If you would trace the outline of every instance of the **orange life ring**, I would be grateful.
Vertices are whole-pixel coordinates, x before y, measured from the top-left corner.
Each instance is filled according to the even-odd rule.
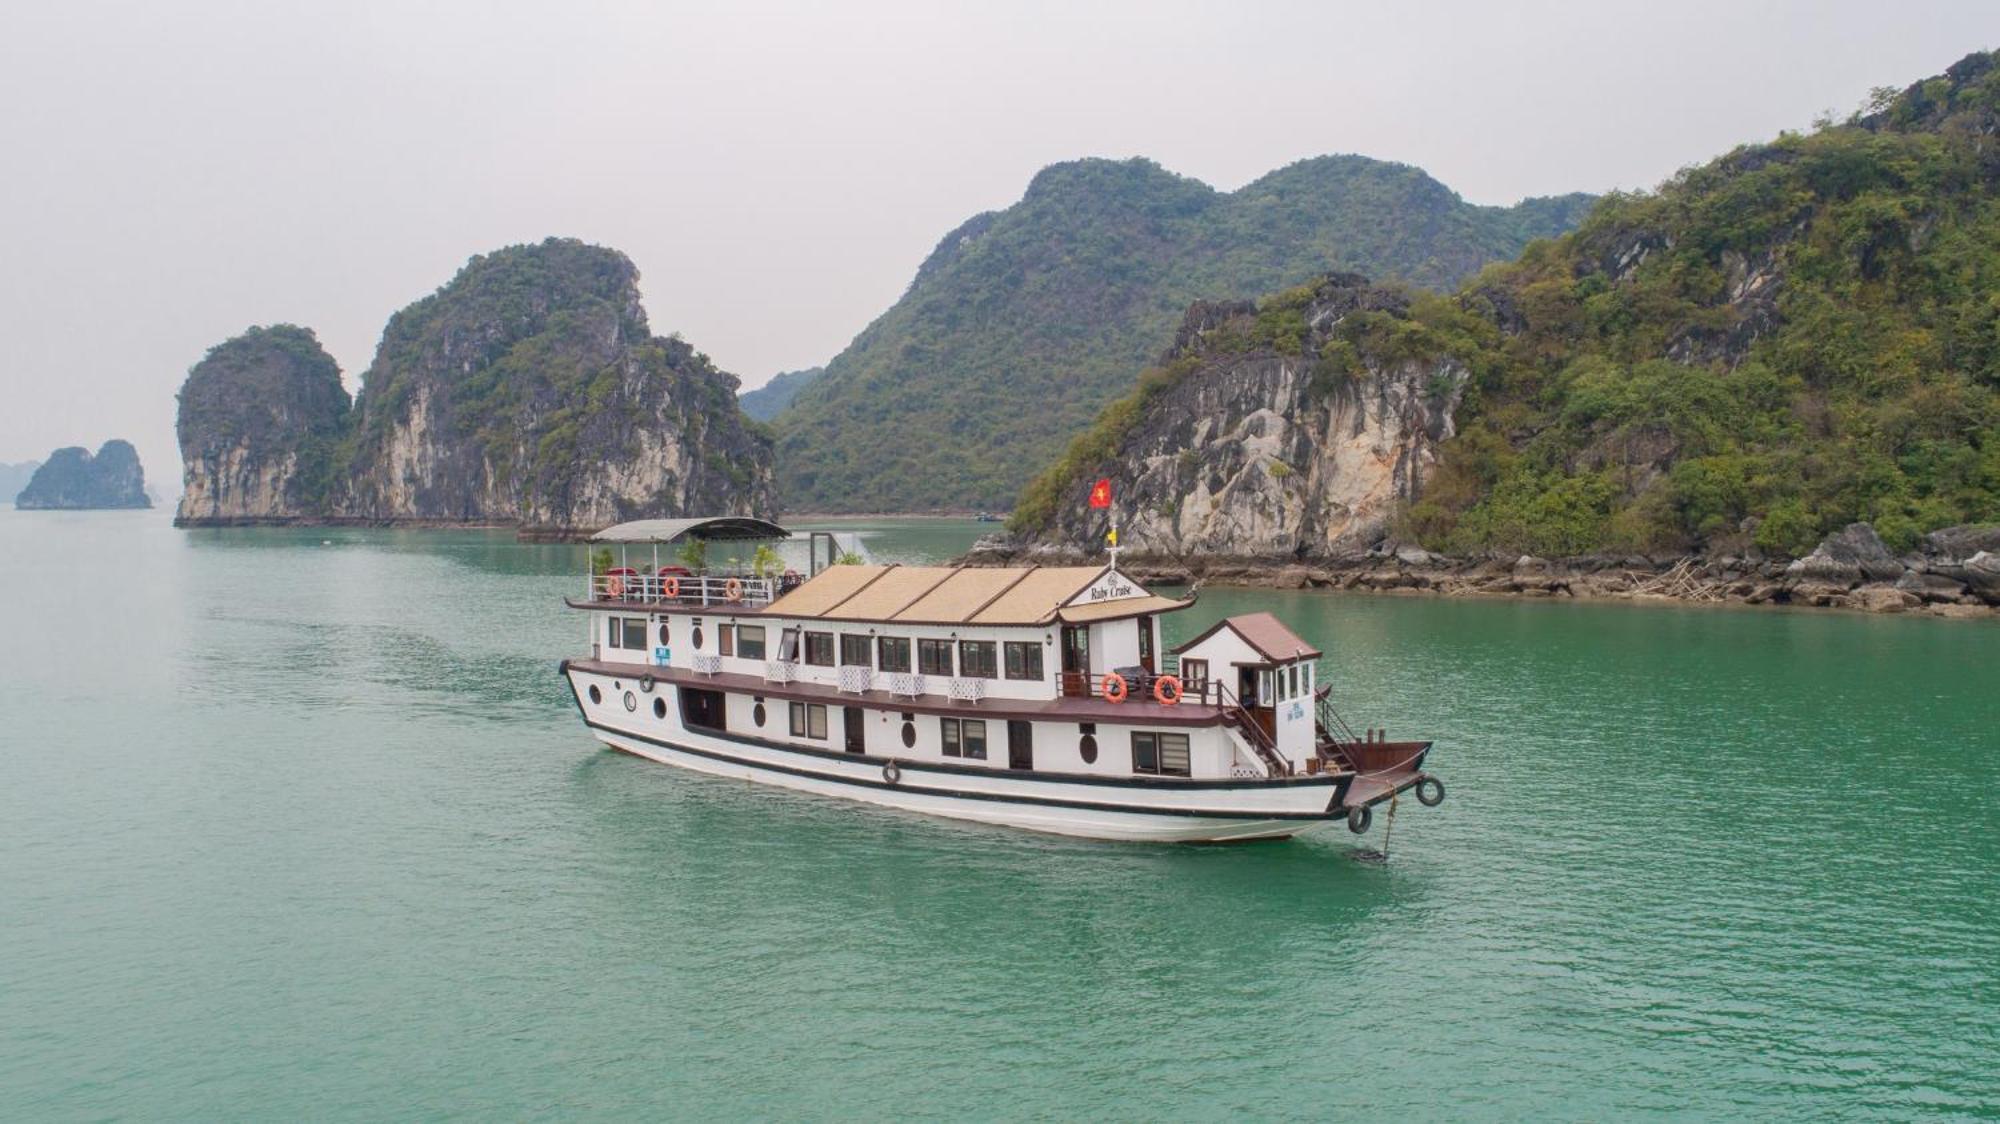
[[[663,580],[663,595],[668,598],[678,598],[680,590],[680,584],[677,576],[668,576]]]
[[[727,600],[733,602],[742,600],[744,589],[742,581],[734,577],[727,579],[725,586],[725,595]]]
[[[608,593],[611,598],[617,598],[622,597],[624,590],[624,581],[622,575],[612,574],[609,578],[607,588]]]
[[[1113,703],[1121,703],[1126,699],[1128,688],[1125,679],[1115,672],[1105,674],[1101,682],[1101,692],[1107,700]]]
[[[1178,677],[1167,675],[1155,680],[1153,692],[1156,701],[1163,705],[1171,706],[1180,703],[1182,696],[1182,687]]]

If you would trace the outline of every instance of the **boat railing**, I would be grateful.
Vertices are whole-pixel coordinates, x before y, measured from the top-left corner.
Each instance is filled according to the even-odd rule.
[[[947,697],[954,702],[978,703],[984,698],[986,680],[975,677],[958,676],[947,680]]]
[[[1211,686],[1222,709],[1225,723],[1236,729],[1264,764],[1271,776],[1289,776],[1295,772],[1291,761],[1279,752],[1272,736],[1257,719],[1255,715],[1220,682],[1212,682]]]
[[[755,607],[767,605],[802,581],[794,573],[773,577],[750,574],[677,575],[670,573],[642,573],[623,566],[604,572],[591,574],[588,583],[589,600],[676,606],[740,606]]]
[[[796,682],[798,673],[796,661],[782,660],[765,660],[763,676],[766,683],[785,684]]]
[[[840,666],[838,674],[838,689],[844,693],[860,694],[869,691],[872,685],[873,671],[869,666],[851,664]]]
[[[888,693],[896,696],[914,699],[926,693],[927,687],[926,677],[921,673],[901,672],[886,673]]]

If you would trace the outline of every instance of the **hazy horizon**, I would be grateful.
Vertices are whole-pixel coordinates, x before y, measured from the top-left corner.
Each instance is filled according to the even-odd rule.
[[[679,333],[753,388],[777,372],[822,365],[895,301],[939,237],[974,214],[1015,203],[1037,170],[1066,159],[1141,156],[1227,192],[1296,160],[1347,152],[1417,165],[1474,203],[1507,205],[1529,196],[1650,188],[1682,167],[1855,108],[1875,85],[1907,86],[2000,39],[1991,5],[1941,0],[1911,6],[1892,23],[1861,3],[1736,5],[1439,6],[1414,17],[1371,7],[1125,3],[938,11],[920,5],[747,7],[376,3],[269,10],[249,3],[20,5],[0,15],[0,135],[14,160],[0,187],[14,251],[0,312],[6,340],[0,462],[44,460],[54,447],[131,439],[162,496],[179,492],[173,393],[208,348],[256,323],[293,322],[315,329],[355,390],[389,314],[441,286],[472,255],[557,234],[620,248],[637,262],[654,331]]]

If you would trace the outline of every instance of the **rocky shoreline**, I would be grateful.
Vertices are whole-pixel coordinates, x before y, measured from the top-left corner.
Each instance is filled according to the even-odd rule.
[[[1147,584],[1202,584],[1463,596],[1503,596],[1801,606],[1882,613],[1916,613],[1957,619],[2000,619],[2000,524],[1949,528],[1926,535],[1917,550],[1900,556],[1889,550],[1869,524],[1855,523],[1829,537],[1805,558],[1638,556],[1545,559],[1530,556],[1455,558],[1389,542],[1348,558],[1306,560],[1212,556],[1192,558],[1127,556],[1121,568]],[[1020,548],[1001,534],[982,539],[962,561],[973,566],[1083,560],[1051,551]]]

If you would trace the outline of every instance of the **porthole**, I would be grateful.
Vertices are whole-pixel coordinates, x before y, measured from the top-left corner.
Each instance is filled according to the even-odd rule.
[[[901,742],[907,748],[914,748],[917,737],[914,723],[910,721],[904,721],[901,727]]]
[[[756,726],[761,728],[765,725],[767,717],[766,707],[763,703],[759,702],[753,706],[753,721]]]
[[[660,646],[670,646],[670,626],[667,620],[663,618],[658,628],[658,638]]]
[[[623,701],[625,708],[628,712],[636,711],[638,704],[637,696],[629,690],[623,693]]]
[[[594,684],[588,687],[588,694],[590,701],[594,704],[598,704],[602,702],[602,696],[599,687]]]
[[[1079,748],[1082,759],[1086,764],[1094,764],[1098,756],[1098,745],[1095,736],[1091,734],[1083,734],[1080,740]]]
[[[656,718],[664,719],[666,715],[666,705],[663,698],[655,697],[652,708]]]
[[[691,644],[694,649],[698,650],[702,647],[703,641],[703,630],[700,625],[696,625],[693,629],[691,635]]]

